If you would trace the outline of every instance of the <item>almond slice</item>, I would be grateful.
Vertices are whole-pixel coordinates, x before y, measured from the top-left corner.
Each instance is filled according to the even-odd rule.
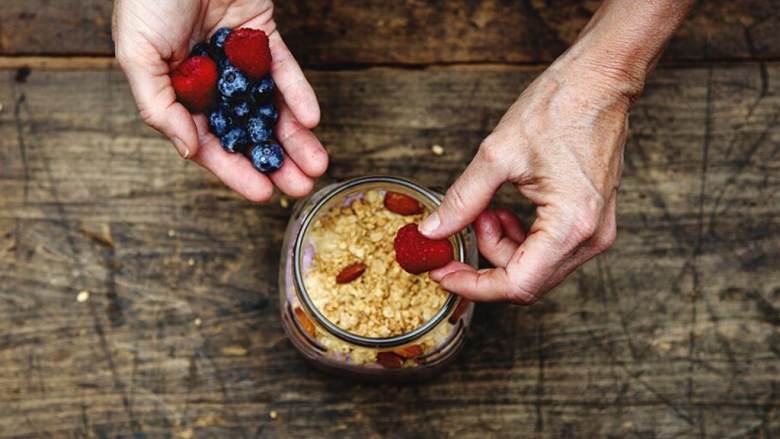
[[[378,352],[377,355],[377,362],[381,365],[386,368],[395,369],[403,367],[404,359],[399,356],[393,352]]]
[[[300,307],[296,307],[294,310],[295,315],[301,327],[310,337],[315,338],[316,336],[316,329],[313,323]]]
[[[408,195],[395,192],[387,192],[384,199],[384,204],[386,208],[392,212],[405,216],[419,214],[424,211],[424,207],[420,202]]]
[[[449,323],[453,324],[457,323],[458,319],[462,316],[467,309],[471,302],[466,299],[461,299],[459,303],[449,318]]]
[[[406,359],[412,359],[417,357],[423,354],[423,348],[419,345],[410,345],[394,349],[393,352],[399,356]]]
[[[359,277],[364,273],[366,269],[366,265],[362,262],[358,262],[345,267],[337,276],[335,281],[339,284],[345,284],[351,282]]]

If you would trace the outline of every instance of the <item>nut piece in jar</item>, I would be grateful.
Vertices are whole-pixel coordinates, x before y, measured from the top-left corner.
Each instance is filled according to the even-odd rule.
[[[294,312],[295,316],[301,327],[310,337],[315,338],[316,336],[316,329],[313,323],[304,312],[300,307],[295,307]]]
[[[392,352],[405,359],[412,359],[417,357],[423,354],[423,348],[419,345],[410,345],[394,349]]]
[[[351,282],[359,277],[364,273],[366,269],[366,265],[361,262],[358,262],[347,266],[339,272],[336,278],[336,282],[339,284],[343,284]]]
[[[400,356],[392,352],[378,352],[377,355],[377,363],[386,368],[402,368],[404,364],[404,359]]]
[[[384,199],[384,204],[386,208],[392,212],[402,215],[408,216],[409,215],[414,215],[423,213],[424,207],[420,202],[410,196],[396,192],[386,192]]]
[[[332,208],[316,219],[309,233],[309,243],[314,250],[311,263],[304,273],[304,284],[314,306],[332,323],[344,330],[356,335],[374,338],[384,338],[408,333],[418,328],[431,319],[445,303],[449,294],[427,276],[414,275],[403,270],[396,261],[393,243],[396,231],[407,224],[419,222],[425,213],[424,208],[415,214],[403,215],[391,211],[385,206],[386,194],[374,189],[362,193],[349,195],[344,204]],[[423,206],[416,200],[409,197],[416,205]]]
[[[471,302],[467,299],[461,298],[461,299],[457,306],[453,312],[448,319],[449,323],[453,324],[457,323],[458,319],[463,315],[468,308]]]

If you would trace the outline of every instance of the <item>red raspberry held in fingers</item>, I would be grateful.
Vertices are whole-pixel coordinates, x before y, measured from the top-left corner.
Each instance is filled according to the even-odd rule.
[[[451,243],[446,239],[436,240],[430,239],[421,234],[416,223],[410,223],[399,229],[394,240],[394,247],[397,261],[404,270],[412,274],[420,274],[435,269],[443,267],[453,260],[453,248]]]
[[[206,56],[195,56],[187,59],[175,68],[171,75],[172,84],[178,100],[193,113],[199,113],[204,112],[211,107],[216,95],[217,67],[213,60]]]
[[[415,199],[407,195],[395,192],[387,192],[384,199],[384,204],[387,209],[395,213],[406,216],[407,215],[412,215],[422,213],[424,209],[422,204]]]
[[[224,48],[225,53],[230,62],[249,78],[255,81],[259,80],[270,70],[271,62],[271,55],[268,38],[263,31],[249,28],[240,28],[232,32],[225,41]]]

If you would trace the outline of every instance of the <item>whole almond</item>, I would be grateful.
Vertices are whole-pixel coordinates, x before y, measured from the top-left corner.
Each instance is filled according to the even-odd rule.
[[[346,267],[337,275],[336,280],[337,284],[345,284],[351,282],[359,277],[364,273],[366,269],[366,265],[361,262],[357,262]]]
[[[412,359],[422,355],[423,351],[422,347],[419,345],[410,345],[394,349],[393,352],[403,358],[408,359]]]
[[[458,320],[468,308],[470,301],[466,299],[461,299],[459,303],[453,312],[450,316],[448,322],[454,325]]]
[[[419,214],[424,211],[424,207],[420,202],[408,195],[395,192],[387,192],[384,199],[384,204],[386,208],[392,212],[405,216]]]
[[[310,337],[315,338],[316,334],[316,329],[313,323],[300,307],[296,307],[294,310],[295,315],[301,327]]]
[[[378,352],[377,355],[377,362],[381,365],[386,368],[390,368],[394,369],[403,367],[404,359],[398,355],[392,352]]]

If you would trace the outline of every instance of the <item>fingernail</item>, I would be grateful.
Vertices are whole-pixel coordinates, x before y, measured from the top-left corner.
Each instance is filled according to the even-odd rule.
[[[440,220],[438,212],[434,212],[419,225],[419,231],[424,235],[429,235],[437,230],[440,224]]]
[[[175,147],[179,153],[182,158],[187,159],[189,158],[190,152],[190,151],[187,145],[177,137],[173,137],[172,142],[173,142]]]

